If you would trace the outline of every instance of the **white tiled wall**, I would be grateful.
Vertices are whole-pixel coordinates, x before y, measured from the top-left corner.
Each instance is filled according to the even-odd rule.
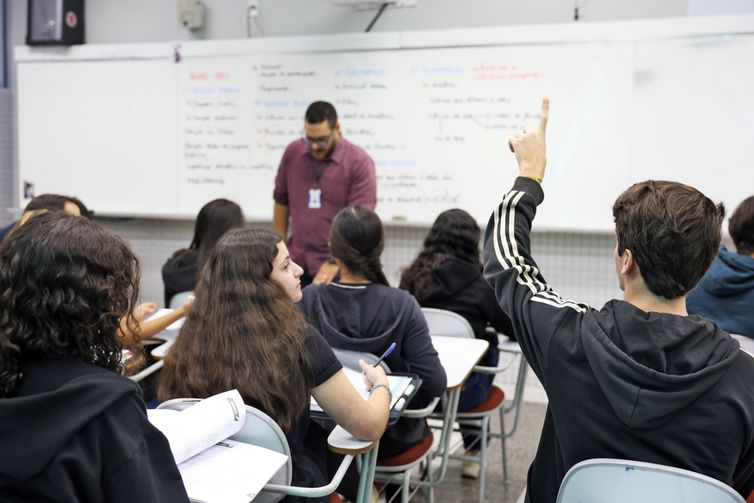
[[[548,282],[564,297],[598,306],[607,300],[620,294],[615,277],[612,253],[614,242],[613,235],[554,233],[534,233],[532,240],[533,254]],[[120,219],[116,220],[102,219],[102,223],[128,240],[140,259],[142,271],[142,299],[160,303],[163,295],[160,267],[175,250],[187,247],[193,235],[193,222],[165,220]],[[397,286],[401,269],[409,264],[421,247],[427,228],[387,226],[386,231],[386,246],[383,255],[383,264],[390,283]],[[251,223],[261,227],[270,228],[270,223]]]

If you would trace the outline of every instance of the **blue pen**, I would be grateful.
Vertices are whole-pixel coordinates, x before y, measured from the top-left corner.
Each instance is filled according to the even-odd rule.
[[[392,353],[396,346],[397,345],[394,341],[382,355],[379,359],[373,366],[373,367],[377,367],[382,361]]]

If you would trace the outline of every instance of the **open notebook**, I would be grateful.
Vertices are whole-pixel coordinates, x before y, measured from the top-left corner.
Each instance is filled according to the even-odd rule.
[[[246,503],[252,500],[263,487],[287,461],[287,456],[277,452],[257,446],[228,439],[242,429],[246,419],[246,408],[238,391],[232,390],[201,401],[183,410],[160,409],[148,410],[149,421],[166,436],[190,499],[195,502],[218,503]]]
[[[399,401],[405,396],[411,396],[414,390],[409,386],[413,386],[411,376],[392,375],[388,375],[388,382],[392,395],[392,399],[390,405],[391,409],[395,408]],[[342,368],[351,383],[364,400],[368,399],[370,392],[367,390],[362,373],[346,367]],[[311,397],[310,406],[310,410],[314,411],[323,412],[322,408],[317,403],[313,396]],[[405,398],[398,408],[402,409],[405,405]]]

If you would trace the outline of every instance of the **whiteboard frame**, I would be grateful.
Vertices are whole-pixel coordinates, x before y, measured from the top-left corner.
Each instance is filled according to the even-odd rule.
[[[654,40],[715,35],[754,34],[754,14],[688,17],[581,23],[570,23],[458,29],[422,30],[281,37],[241,40],[169,41],[153,43],[111,44],[91,44],[67,47],[40,47],[18,46],[14,48],[14,61],[16,65],[32,62],[59,62],[117,60],[173,59],[177,49],[182,57],[209,57],[260,54],[350,52],[387,50],[474,47],[568,43]],[[194,217],[177,214],[140,214],[136,212],[100,212],[96,215],[108,218],[129,218],[189,221]],[[538,232],[577,232],[587,234],[607,234],[604,229],[572,229],[537,227]],[[418,222],[384,221],[385,226],[425,228],[432,223]],[[14,179],[17,193],[20,173],[16,147]],[[246,219],[255,222],[268,222],[272,220],[249,214]],[[18,123],[18,109],[15,110],[16,130]],[[8,211],[22,211],[14,208]]]

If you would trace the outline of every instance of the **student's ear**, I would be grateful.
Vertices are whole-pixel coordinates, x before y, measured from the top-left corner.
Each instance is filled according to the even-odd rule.
[[[637,266],[633,253],[630,249],[626,248],[621,258],[621,271],[620,271],[622,275],[629,275],[633,273]]]

